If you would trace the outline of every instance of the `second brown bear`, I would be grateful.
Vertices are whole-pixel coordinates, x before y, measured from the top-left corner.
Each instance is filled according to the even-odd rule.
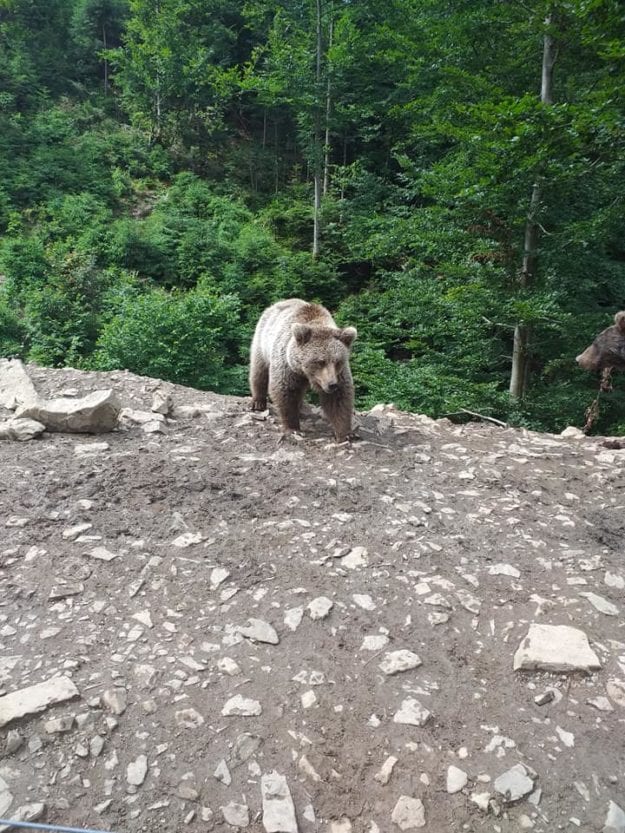
[[[332,427],[338,442],[345,441],[351,434],[354,398],[354,387],[349,362],[350,349],[357,335],[355,327],[338,328],[329,312],[321,305],[308,303],[299,299],[288,299],[275,304],[265,310],[258,322],[251,346],[250,367],[250,383],[253,410],[266,410],[268,393],[278,411],[285,434],[300,430],[300,413],[306,389],[311,388],[318,393],[322,410]]]

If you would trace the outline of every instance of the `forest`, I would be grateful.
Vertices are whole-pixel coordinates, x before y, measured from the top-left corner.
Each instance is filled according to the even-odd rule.
[[[352,361],[359,408],[387,401],[407,410],[464,421],[470,411],[520,426],[551,431],[584,423],[584,411],[597,394],[599,379],[576,366],[575,358],[625,305],[625,5],[619,0],[160,0],[0,0],[0,354],[46,365],[108,370],[119,368],[223,393],[247,395],[247,364],[252,330],[263,307],[280,298],[296,296],[326,304],[340,323],[359,328]],[[603,395],[596,432],[625,434],[625,378],[614,376],[614,391]]]

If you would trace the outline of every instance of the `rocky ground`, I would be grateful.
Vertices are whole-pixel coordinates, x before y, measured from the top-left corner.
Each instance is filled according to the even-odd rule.
[[[315,412],[304,421],[305,440],[279,445],[275,420],[247,412],[248,401],[167,385],[125,373],[95,374],[28,368],[40,394],[83,394],[113,386],[125,406],[148,412],[156,389],[172,394],[175,418],[141,427],[138,414],[113,433],[97,436],[50,434],[29,442],[0,441],[0,725],[0,816],[115,831],[327,831],[333,833],[389,831],[625,831],[625,565],[623,561],[625,451],[605,448],[598,439],[561,438],[473,423],[462,427],[382,408],[361,417],[361,441],[338,448]]]

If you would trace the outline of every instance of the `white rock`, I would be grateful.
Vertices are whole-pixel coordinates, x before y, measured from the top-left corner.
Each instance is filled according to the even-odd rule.
[[[565,438],[576,439],[585,439],[586,435],[579,428],[572,426],[567,426],[559,435]]]
[[[482,602],[472,594],[462,588],[458,588],[455,592],[458,599],[463,607],[468,611],[476,615],[479,614]]]
[[[108,442],[92,442],[90,443],[76,444],[74,447],[74,451],[77,456],[89,456],[104,453],[111,449]],[[90,506],[83,508],[92,508]],[[89,500],[88,503],[92,503]]]
[[[302,621],[304,613],[304,608],[300,606],[286,610],[284,617],[284,624],[292,631],[296,631]]]
[[[399,710],[394,715],[393,720],[395,723],[419,726],[424,726],[431,715],[430,711],[423,706],[419,701],[414,698],[407,698],[402,703]]]
[[[352,550],[340,560],[341,566],[342,566],[348,569],[356,569],[362,567],[367,566],[368,562],[368,556],[367,549],[361,546],[353,547]]]
[[[18,407],[35,404],[40,400],[31,380],[20,359],[0,359],[0,406],[12,410]]]
[[[616,589],[625,589],[625,578],[618,574],[614,574],[608,571],[606,571],[604,578],[604,583],[608,586],[612,587]]]
[[[224,657],[219,659],[217,664],[219,669],[230,676],[235,676],[241,673],[241,670],[238,664],[234,660],[229,657]]]
[[[346,817],[336,821],[331,822],[330,829],[330,833],[352,833],[352,825],[350,819]]]
[[[248,625],[236,627],[234,631],[253,641],[274,644],[279,644],[279,637],[273,626],[263,620],[251,617],[248,621]]]
[[[132,614],[132,618],[149,628],[153,628],[153,623],[151,618],[151,614],[149,610],[144,610],[136,613]]]
[[[425,827],[425,809],[421,800],[403,794],[398,800],[392,812],[391,819],[401,830],[407,830],[417,828]]]
[[[262,714],[262,705],[256,700],[246,698],[241,695],[235,695],[226,702],[221,711],[222,716],[256,716]]]
[[[479,793],[475,792],[470,795],[470,800],[478,806],[478,808],[484,812],[488,812],[491,795],[489,792]]]
[[[8,785],[0,776],[0,817],[4,817],[6,812],[10,807],[13,801],[13,796],[9,789]]]
[[[378,772],[374,775],[374,779],[384,786],[389,782],[394,767],[398,760],[395,756],[388,756]]]
[[[608,698],[604,696],[599,696],[592,699],[588,699],[587,703],[595,708],[600,711],[608,712],[613,711],[613,707],[610,702]]]
[[[446,788],[448,793],[453,794],[462,790],[466,785],[468,781],[467,773],[453,765],[449,765],[447,773]]]
[[[384,648],[389,642],[389,637],[384,634],[374,634],[365,636],[359,650],[364,651],[378,651]]]
[[[307,608],[311,619],[315,620],[322,619],[328,616],[333,607],[333,602],[328,598],[324,596],[315,598],[311,601]]]
[[[243,828],[249,826],[249,811],[247,805],[234,802],[230,802],[228,805],[222,806],[220,808],[226,823],[234,827]]]
[[[178,725],[184,728],[195,729],[204,724],[204,718],[195,708],[188,708],[175,712],[175,720]]]
[[[43,711],[51,705],[69,700],[79,695],[78,689],[69,677],[61,676],[9,693],[0,698],[0,727],[4,726],[13,720]]]
[[[226,761],[222,759],[218,764],[213,774],[215,778],[223,783],[228,787],[231,783],[231,775],[227,765]]]
[[[127,707],[127,694],[124,688],[119,687],[112,689],[108,689],[103,692],[101,696],[101,701],[105,708],[114,714],[119,715],[123,714]]]
[[[45,810],[46,806],[44,802],[35,802],[22,805],[11,812],[11,820],[17,822],[27,822],[31,823],[41,818]],[[5,833],[5,831],[14,830],[18,829],[11,825],[0,825],[0,833]],[[0,816],[4,815],[4,812],[0,811]],[[0,794],[0,804],[2,800]]]
[[[618,607],[600,595],[590,592],[580,592],[580,596],[585,597],[596,610],[606,615],[613,616],[617,616],[619,612]]]
[[[139,410],[140,409],[123,408],[120,413],[119,418],[120,422],[126,426],[133,424],[141,425],[145,425],[149,423],[157,422],[164,423],[165,420],[163,415],[154,412]]]
[[[509,576],[515,578],[520,578],[520,571],[516,568],[511,565],[506,563],[499,564],[490,565],[488,571],[490,575],[500,575]]]
[[[224,568],[216,567],[211,572],[210,577],[210,581],[211,589],[215,590],[231,575],[230,571]]]
[[[111,561],[119,557],[119,553],[115,553],[102,546],[98,546],[86,554],[95,559],[107,562]]]
[[[147,757],[144,755],[139,755],[135,760],[128,764],[126,772],[126,778],[129,784],[136,786],[142,785],[148,772],[148,766]]]
[[[261,788],[263,815],[263,825],[267,833],[298,833],[298,827],[292,797],[285,777],[274,771],[261,777]]]
[[[201,533],[186,532],[172,540],[172,545],[178,548],[187,548],[195,544],[202,543],[203,537]]]
[[[169,414],[172,409],[172,399],[170,395],[161,390],[158,390],[154,392],[152,399],[151,411],[165,416]]]
[[[62,533],[63,539],[68,540],[74,540],[83,533],[91,529],[93,525],[90,523],[86,522],[70,527],[66,528]]]
[[[601,668],[601,663],[590,647],[586,634],[581,630],[568,626],[555,626],[532,623],[529,628],[528,633],[521,642],[514,656],[513,670],[543,670],[559,672],[575,671],[579,670],[588,672]]]
[[[518,763],[510,769],[497,778],[494,783],[494,789],[503,796],[507,803],[511,803],[517,801],[533,791],[534,787],[535,775],[522,764]]]
[[[372,598],[369,594],[353,594],[352,598],[357,606],[363,609],[368,611],[372,611],[376,609],[376,605]]]
[[[306,692],[304,692],[301,696],[302,707],[305,709],[311,708],[317,702],[317,698],[314,691],[311,689]]]
[[[0,440],[10,440],[22,442],[31,440],[38,436],[45,431],[45,427],[42,422],[27,418],[12,418],[7,420],[0,422]]]
[[[111,431],[117,426],[120,409],[120,405],[116,395],[112,389],[96,391],[80,399],[63,398],[48,400],[40,400],[36,403],[19,408],[16,413],[16,417],[21,418],[27,417],[44,424],[47,430],[74,433],[102,433]]]
[[[610,800],[604,828],[603,828],[602,833],[625,833],[625,813],[621,807],[614,802]]]
[[[609,697],[620,707],[625,708],[625,681],[617,679],[610,679],[606,684],[606,690]]]
[[[423,662],[416,653],[406,649],[396,651],[387,652],[379,666],[382,671],[387,675],[392,675],[419,667]]]
[[[570,748],[574,746],[574,734],[566,731],[557,725],[555,730],[557,734],[561,741],[565,746]]]

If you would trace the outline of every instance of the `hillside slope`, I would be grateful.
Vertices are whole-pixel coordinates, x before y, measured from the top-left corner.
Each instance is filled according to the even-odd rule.
[[[431,831],[603,830],[612,801],[625,809],[625,655],[623,535],[624,451],[606,449],[595,439],[576,440],[475,424],[461,426],[385,409],[361,416],[361,442],[338,448],[315,411],[304,421],[305,440],[279,445],[276,422],[248,413],[248,401],[201,392],[123,373],[99,374],[28,368],[41,394],[115,387],[125,407],[148,410],[156,388],[170,392],[176,409],[161,433],[147,434],[137,425],[97,437],[55,434],[28,443],[0,443],[0,693],[13,692],[63,673],[71,678],[81,696],[0,728],[0,816],[10,817],[23,805],[43,801],[42,818],[51,823],[124,831],[204,830],[264,830],[260,787],[276,788],[265,776],[274,770],[286,778],[297,816],[296,829],[285,798],[273,800],[285,820],[272,827],[267,799],[264,820],[269,829],[358,833],[418,828]],[[513,671],[513,657],[532,623],[573,626],[585,632],[602,667],[592,674]],[[529,766],[510,775],[522,795],[515,801],[498,778],[519,763]]]

